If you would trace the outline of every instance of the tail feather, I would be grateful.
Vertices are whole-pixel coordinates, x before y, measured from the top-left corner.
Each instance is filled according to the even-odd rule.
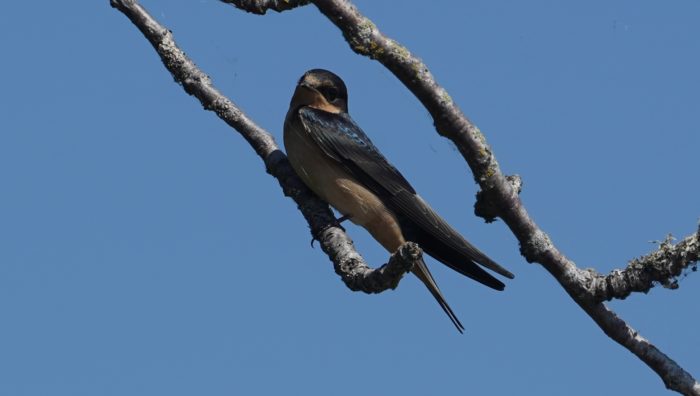
[[[455,249],[429,234],[424,232],[416,232],[412,240],[415,242],[428,254],[452,269],[480,283],[497,290],[504,290],[505,285],[474,262],[473,258],[465,252]]]
[[[460,333],[463,333],[465,329],[464,327],[450,307],[439,289],[424,261],[422,259],[416,263],[413,269],[413,272],[425,285]]]
[[[408,240],[418,243],[424,251],[454,270],[494,289],[503,290],[505,285],[482,268],[482,266],[508,278],[514,278],[513,274],[492,260],[463,237],[443,219],[421,198],[417,195],[406,190],[391,196],[390,205],[398,217],[404,237]]]

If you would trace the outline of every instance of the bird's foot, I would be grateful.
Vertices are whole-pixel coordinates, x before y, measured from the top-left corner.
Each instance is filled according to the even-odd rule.
[[[324,227],[318,234],[319,235],[324,231],[331,227],[337,227],[341,229],[345,232],[345,228],[341,225],[341,223],[351,218],[353,216],[349,215],[343,215]],[[314,245],[314,242],[318,240],[317,236],[313,236],[311,242],[311,246],[313,249]]]

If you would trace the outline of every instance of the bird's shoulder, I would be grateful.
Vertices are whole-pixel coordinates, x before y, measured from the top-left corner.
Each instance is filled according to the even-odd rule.
[[[326,134],[335,135],[335,137],[363,148],[374,154],[382,155],[369,137],[353,119],[348,113],[331,113],[309,107],[302,107],[298,112],[300,120],[307,129],[311,129],[318,133],[322,130]]]
[[[404,190],[414,195],[415,190],[398,170],[389,162],[355,121],[346,113],[331,113],[303,106],[298,112],[300,120],[306,131],[322,149],[328,155],[336,159],[344,165],[366,184],[374,185],[393,194]]]

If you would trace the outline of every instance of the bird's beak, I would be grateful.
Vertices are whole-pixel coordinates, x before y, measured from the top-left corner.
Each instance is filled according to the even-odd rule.
[[[318,91],[306,83],[302,82],[303,83],[298,84],[295,90],[290,104],[290,108],[298,109],[303,106],[307,106],[317,102],[321,100],[322,96]]]
[[[302,82],[298,84],[297,89],[301,88],[302,89],[304,90],[313,92],[318,93],[318,91],[306,82]]]
[[[296,88],[290,104],[290,109],[296,110],[304,106],[307,106],[325,111],[327,112],[336,114],[342,112],[342,109],[328,102],[320,92],[315,88],[301,81]]]

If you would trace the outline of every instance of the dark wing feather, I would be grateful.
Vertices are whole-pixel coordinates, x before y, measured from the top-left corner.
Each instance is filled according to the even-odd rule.
[[[373,191],[381,196],[392,195],[401,191],[405,191],[415,194],[415,190],[397,169],[392,166],[355,122],[346,114],[335,114],[303,106],[299,111],[300,118],[306,130],[325,153],[348,169],[356,177]]]
[[[388,162],[358,125],[346,114],[334,114],[304,106],[299,111],[299,116],[306,130],[327,156],[334,159],[363,184],[382,199],[397,216],[402,225],[406,238],[417,243],[429,254],[458,272],[493,288],[503,290],[504,284],[476,265],[475,261],[507,277],[512,278],[512,274],[490,259],[467,241],[424,202],[400,172]]]

